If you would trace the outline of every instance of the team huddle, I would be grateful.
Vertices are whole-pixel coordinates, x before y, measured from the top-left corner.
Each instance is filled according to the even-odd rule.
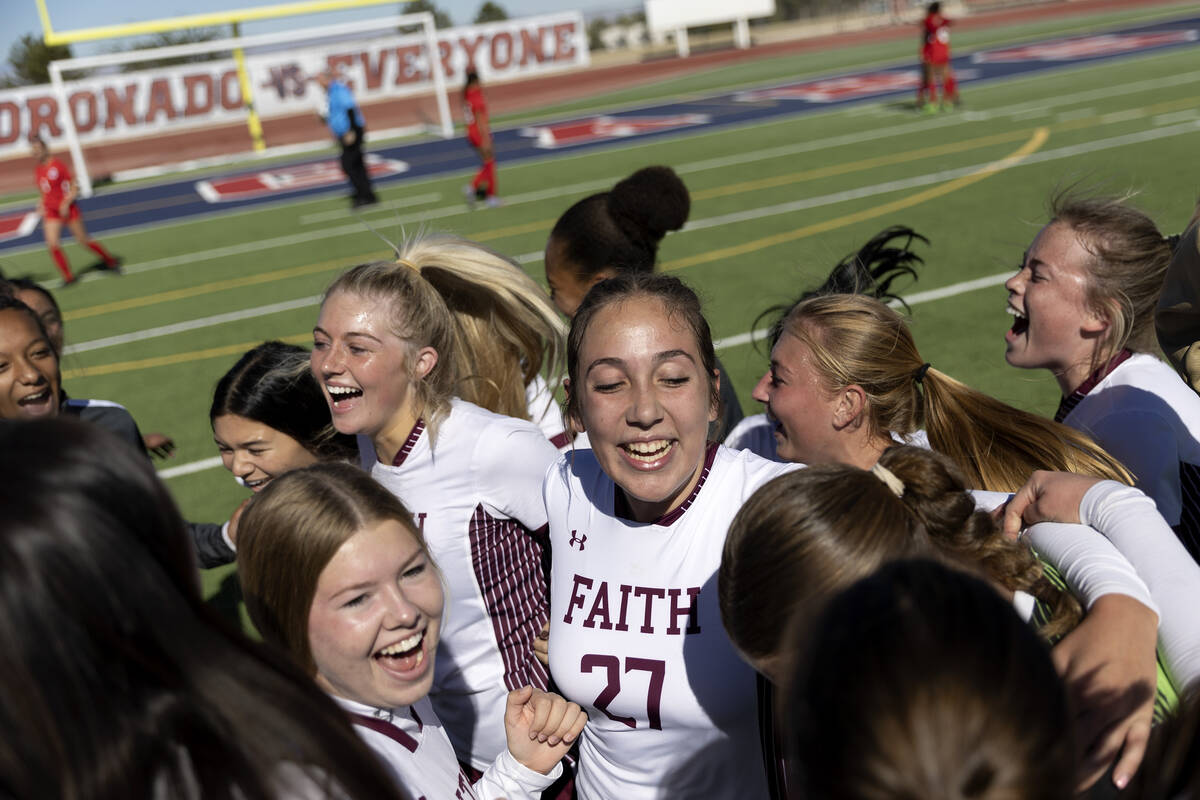
[[[1007,362],[1055,374],[1064,399],[1055,420],[1019,410],[963,384],[920,356],[891,285],[920,271],[920,234],[892,226],[833,268],[826,283],[775,304],[769,363],[753,393],[766,412],[744,418],[695,291],[655,269],[659,241],[688,220],[689,191],[671,169],[655,165],[565,210],[544,247],[548,295],[515,261],[467,239],[430,234],[399,243],[394,258],[353,266],[330,284],[313,321],[312,349],[268,341],[243,354],[216,384],[209,418],[223,464],[251,494],[223,523],[184,521],[150,465],[146,438],[119,404],[68,398],[61,379],[62,317],[50,292],[33,282],[0,282],[0,419],[0,572],[3,576],[0,717],[12,735],[0,760],[0,794],[13,797],[298,798],[970,798],[1175,797],[1197,792],[1200,649],[1200,395],[1156,356],[1156,311],[1166,350],[1186,377],[1197,328],[1185,276],[1200,269],[1200,222],[1171,238],[1123,200],[1061,196],[1008,284]],[[201,600],[195,569],[234,562],[257,642],[230,627]]]

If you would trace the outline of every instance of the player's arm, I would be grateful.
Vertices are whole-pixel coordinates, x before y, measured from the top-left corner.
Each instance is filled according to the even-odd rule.
[[[65,217],[78,196],[78,188],[75,181],[68,176],[65,176],[63,182],[66,188],[63,194],[63,199],[60,205],[60,214]]]

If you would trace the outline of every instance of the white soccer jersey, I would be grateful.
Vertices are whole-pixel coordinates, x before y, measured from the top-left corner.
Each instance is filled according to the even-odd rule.
[[[1200,397],[1167,365],[1151,354],[1137,353],[1123,361],[1083,396],[1074,395],[1064,402],[1077,402],[1061,421],[1087,434],[1134,473],[1137,486],[1154,500],[1159,511],[1176,532],[1194,558],[1200,559]]]
[[[548,440],[561,451],[569,449],[572,439],[569,433],[558,401],[551,386],[541,375],[537,375],[526,387],[526,395],[527,409],[531,420],[541,429]]]
[[[590,720],[582,736],[576,786],[582,800],[640,800],[644,798],[765,798],[766,782],[759,736],[755,672],[736,653],[722,625],[717,601],[717,573],[728,528],[740,505],[763,483],[798,466],[772,463],[747,452],[735,452],[714,444],[709,447],[704,474],[688,501],[656,523],[640,524],[614,516],[614,485],[588,449],[565,454],[548,473],[544,490],[553,552],[550,667],[560,693],[588,710]]]
[[[777,456],[777,444],[774,434],[775,424],[765,413],[744,417],[725,439],[725,446],[734,450],[747,450],[765,458],[776,461],[782,460]],[[893,438],[897,443],[930,449],[927,433],[922,429],[906,436],[893,433]]]
[[[446,732],[426,697],[410,707],[382,710],[334,696],[335,701],[348,713],[357,733],[381,760],[391,776],[415,800],[515,800],[534,799],[561,774],[562,766],[558,764],[549,775],[543,775],[519,764],[506,748],[473,786],[462,770]]]
[[[371,461],[370,474],[402,500],[417,521],[448,588],[431,699],[460,757],[483,771],[506,749],[503,717],[508,691],[528,684],[547,689],[547,672],[532,654],[532,643],[548,616],[543,565],[545,513],[540,494],[542,478],[559,453],[533,423],[495,414],[456,398],[433,443],[420,422],[397,457],[398,466]]]
[[[724,443],[726,447],[735,450],[747,450],[770,460],[778,461],[776,450],[776,442],[774,434],[775,425],[764,413],[748,416],[742,419],[727,436]]]

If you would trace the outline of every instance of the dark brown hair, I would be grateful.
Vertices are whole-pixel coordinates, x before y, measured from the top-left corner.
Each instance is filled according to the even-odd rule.
[[[702,311],[700,300],[693,290],[674,276],[651,273],[631,273],[600,281],[589,290],[572,319],[567,341],[567,373],[572,387],[579,386],[579,353],[588,328],[597,313],[608,306],[641,297],[656,299],[663,304],[664,313],[668,318],[685,324],[694,336],[704,375],[708,381],[711,406],[719,412],[720,400],[716,375],[716,358],[710,329]],[[567,393],[566,416],[574,424],[580,422],[579,391],[573,388]]]
[[[1071,719],[1066,694],[1044,644],[990,586],[959,571],[927,559],[893,562],[833,598],[802,643],[803,658],[795,673],[787,701],[786,726],[792,737],[791,763],[801,796],[815,800],[878,800],[891,797],[930,800],[1062,800],[1073,796],[1075,772]]]
[[[573,270],[578,280],[585,282],[606,269],[618,274],[653,271],[659,244],[668,231],[681,229],[691,209],[687,187],[671,168],[664,166],[644,167],[616,184],[611,191],[594,194],[574,204],[559,218],[551,232],[549,239],[561,247],[569,268]]]
[[[351,728],[343,712],[284,655],[235,631],[202,599],[191,543],[176,505],[146,459],[99,427],[66,418],[0,424],[0,642],[0,730],[7,732],[0,753],[0,794],[13,797],[112,800],[154,797],[262,800],[293,795],[392,799],[403,795]]]

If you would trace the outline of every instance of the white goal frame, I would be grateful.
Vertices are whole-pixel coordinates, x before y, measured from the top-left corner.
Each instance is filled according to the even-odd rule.
[[[351,34],[376,33],[389,27],[420,24],[423,30],[439,117],[439,133],[446,138],[453,136],[453,123],[450,111],[446,78],[439,50],[433,15],[427,11],[331,25],[309,27],[288,31],[139,50],[103,54],[52,61],[48,67],[73,165],[75,177],[81,196],[91,197],[93,188],[69,102],[63,72],[225,51],[235,54],[247,48],[328,39]],[[243,103],[249,116],[255,115],[249,80],[243,82]]]

